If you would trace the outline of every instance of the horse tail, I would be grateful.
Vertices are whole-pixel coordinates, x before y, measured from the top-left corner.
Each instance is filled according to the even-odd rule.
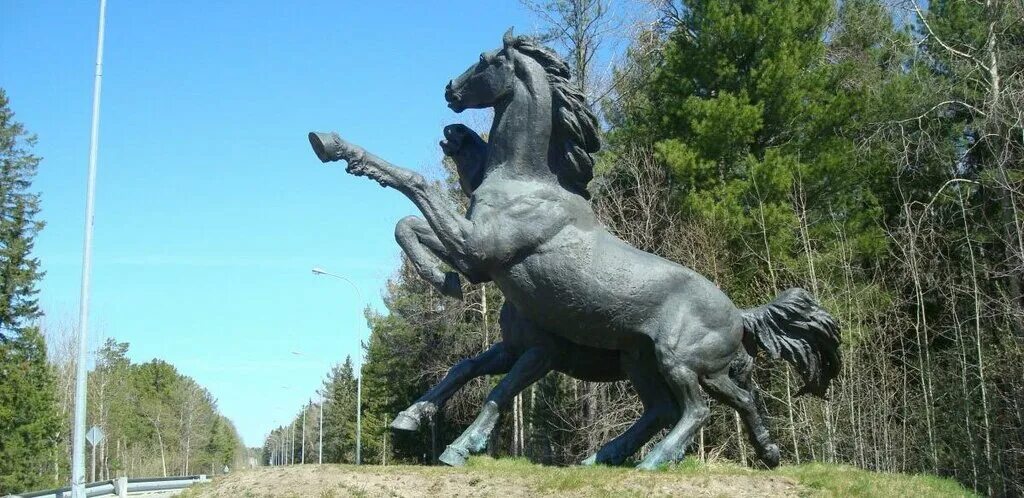
[[[778,295],[774,301],[761,307],[743,310],[742,314],[746,339],[752,337],[758,346],[776,359],[783,358],[797,369],[804,382],[803,387],[797,392],[797,396],[808,393],[824,398],[831,381],[838,375],[841,366],[840,351],[841,340],[837,321],[815,301],[807,291],[799,288],[791,288]]]

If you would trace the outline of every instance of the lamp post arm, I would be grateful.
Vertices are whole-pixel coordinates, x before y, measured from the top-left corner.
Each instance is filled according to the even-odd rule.
[[[360,300],[365,306],[366,302],[357,285],[353,281],[348,278],[341,275],[326,271],[320,268],[314,268],[312,273],[316,274],[330,276],[344,281],[348,283],[355,291]]]

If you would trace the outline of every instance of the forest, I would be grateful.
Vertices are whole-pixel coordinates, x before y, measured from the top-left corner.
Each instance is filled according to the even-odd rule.
[[[104,435],[98,445],[86,445],[86,481],[91,482],[112,479],[119,476],[144,477],[205,474],[220,475],[227,469],[240,469],[248,465],[249,450],[245,447],[232,422],[218,411],[216,400],[209,391],[165,361],[156,359],[143,363],[133,363],[128,358],[128,343],[107,339],[97,350],[94,368],[88,374],[87,427],[100,427]],[[0,492],[5,493],[59,487],[67,484],[70,476],[76,357],[74,335],[60,333],[60,327],[53,327],[45,336],[36,328],[22,330],[16,337],[0,343],[0,377],[4,382],[0,387]]]
[[[525,2],[545,28],[538,36],[564,55],[605,129],[592,189],[594,207],[615,234],[634,245],[697,270],[723,288],[741,308],[762,305],[788,286],[807,288],[841,321],[843,370],[824,400],[796,395],[798,380],[784,363],[757,357],[755,380],[785,463],[831,462],[879,471],[940,474],[987,495],[1024,495],[1024,214],[1024,3],[998,0],[876,1],[665,0],[635,4],[596,0]],[[364,463],[417,462],[428,464],[473,420],[495,378],[473,380],[419,433],[391,433],[386,425],[460,360],[482,352],[500,338],[496,317],[503,298],[493,284],[465,285],[461,302],[438,294],[404,261],[383,291],[387,312],[366,311],[371,335],[359,373],[348,358],[327,375],[319,400],[298,409],[294,424],[273,430],[264,445],[264,463],[283,450],[285,461],[316,461],[319,415],[323,409],[324,462],[354,461],[355,379],[362,374],[362,459]],[[514,399],[492,439],[489,452],[556,465],[575,464],[627,427],[640,413],[640,404],[627,383],[590,384],[552,373]],[[734,412],[711,401],[712,417],[687,454],[702,461],[722,459],[758,466]],[[440,181],[465,205],[447,159]]]

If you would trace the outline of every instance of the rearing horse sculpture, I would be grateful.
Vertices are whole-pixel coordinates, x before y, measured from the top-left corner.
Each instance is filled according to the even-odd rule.
[[[597,122],[569,81],[569,68],[554,52],[526,37],[515,37],[509,30],[501,48],[480,55],[480,60],[447,86],[444,94],[452,110],[493,107],[495,111],[483,180],[472,196],[468,212],[463,217],[447,196],[418,173],[392,165],[331,134],[310,134],[310,141],[321,161],[346,160],[348,173],[369,178],[403,193],[417,206],[458,272],[494,281],[509,302],[532,323],[571,342],[588,347],[619,351],[623,362],[653,361],[681,414],[668,434],[644,457],[638,468],[651,469],[680,459],[709,412],[700,389],[738,411],[762,460],[771,466],[778,464],[779,449],[771,440],[749,392],[729,377],[730,364],[742,350],[753,354],[758,347],[793,364],[804,380],[802,391],[822,396],[840,369],[838,325],[803,289],[787,289],[770,304],[751,310],[739,310],[719,288],[695,271],[635,248],[615,237],[598,221],[588,201],[587,184],[593,175],[590,154],[598,149]]]
[[[652,358],[625,362],[620,352],[578,345],[542,329],[518,312],[510,301],[504,301],[498,321],[502,339],[480,355],[456,363],[441,381],[395,418],[391,425],[394,430],[417,431],[423,417],[430,417],[456,392],[472,379],[484,375],[507,374],[488,395],[482,412],[457,440],[447,447],[439,460],[449,465],[462,465],[470,453],[482,451],[497,422],[499,412],[507,409],[513,398],[526,388],[553,370],[581,380],[599,382],[630,380],[644,408],[644,413],[629,429],[586,459],[583,463],[619,464],[631,455],[657,432],[675,422],[678,417],[678,409]],[[461,282],[458,274],[442,272],[442,261],[454,268],[455,264],[426,221],[413,215],[399,221],[396,227],[396,239],[420,276],[443,294],[461,299]],[[461,124],[445,126],[442,148],[455,162],[460,185],[465,195],[469,198],[482,181],[488,145],[474,132]],[[734,363],[733,378],[743,385],[749,384],[751,358],[742,351]],[[480,276],[469,274],[470,281],[481,280]]]

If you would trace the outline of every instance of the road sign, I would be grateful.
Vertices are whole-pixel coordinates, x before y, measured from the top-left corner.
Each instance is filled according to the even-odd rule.
[[[86,438],[90,444],[94,447],[102,442],[105,436],[102,430],[97,426],[93,426],[86,434]]]

